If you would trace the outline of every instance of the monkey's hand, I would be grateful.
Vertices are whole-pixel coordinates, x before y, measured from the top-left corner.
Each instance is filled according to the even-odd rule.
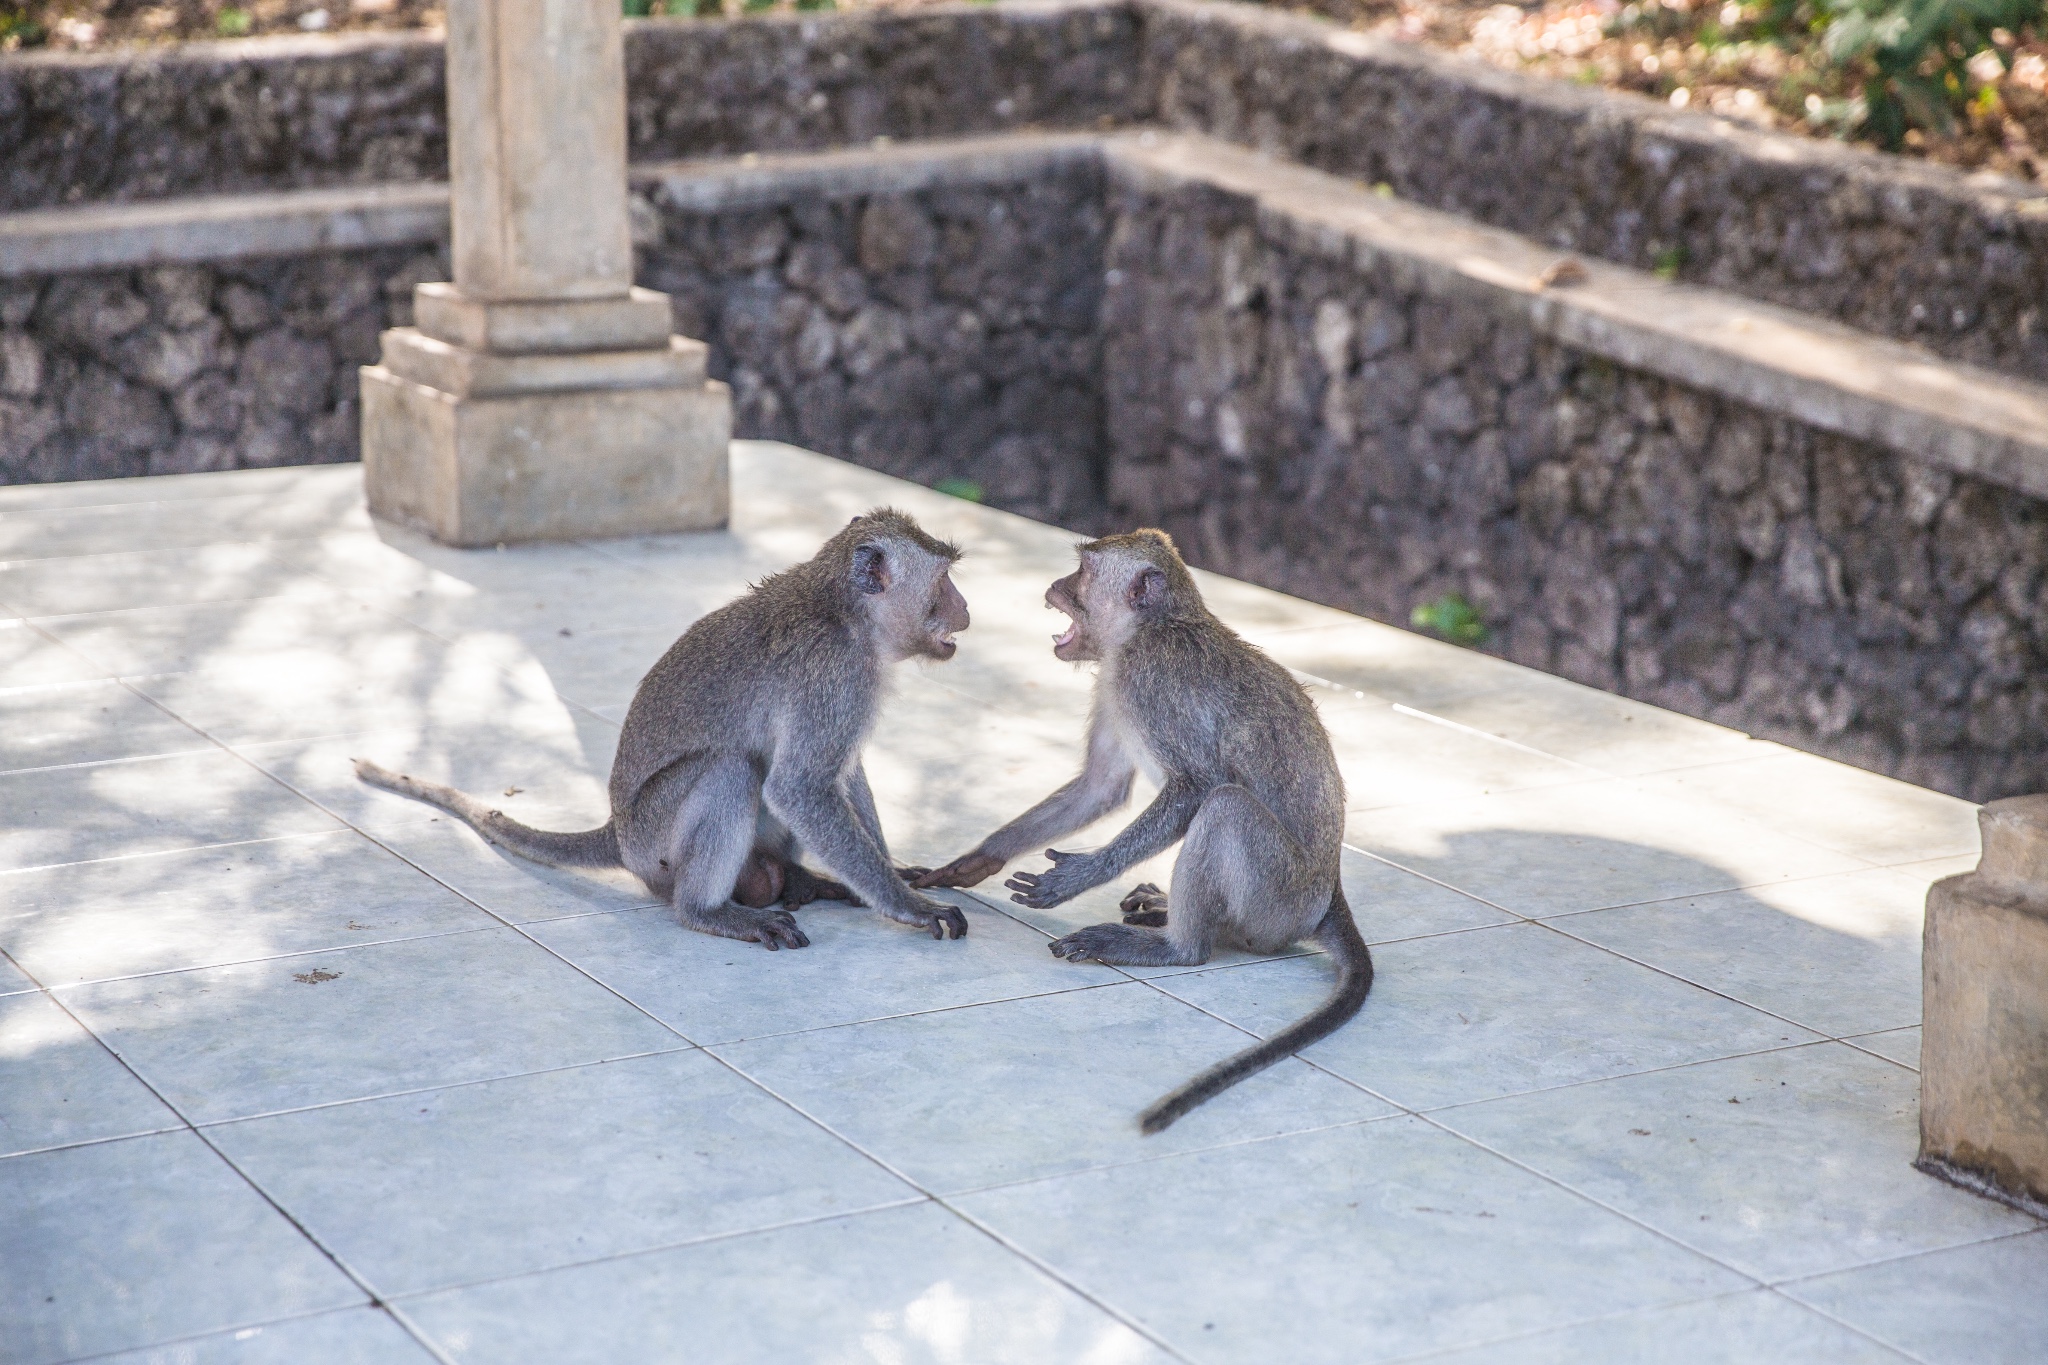
[[[921,889],[937,887],[965,888],[974,886],[1002,869],[1005,861],[977,850],[960,857],[940,868],[920,870],[922,874],[911,879],[911,884]]]
[[[1014,873],[1003,885],[1013,893],[1012,901],[1033,908],[1052,908],[1101,883],[1105,878],[1099,874],[1094,855],[1047,849],[1046,855],[1053,865],[1043,872],[1035,874],[1023,872]]]
[[[968,927],[964,914],[958,908],[927,897],[913,896],[907,908],[885,908],[884,913],[893,920],[926,929],[935,939],[959,939],[966,935]]]

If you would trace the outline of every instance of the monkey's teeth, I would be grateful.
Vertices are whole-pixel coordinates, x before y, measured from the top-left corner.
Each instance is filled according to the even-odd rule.
[[[1078,632],[1078,622],[1072,622],[1063,633],[1054,637],[1055,648],[1072,644]]]

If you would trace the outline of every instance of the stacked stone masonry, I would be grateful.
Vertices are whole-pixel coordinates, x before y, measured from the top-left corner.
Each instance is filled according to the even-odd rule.
[[[628,24],[629,125],[633,158],[654,161],[1036,128],[1091,129],[1150,121],[1258,148],[1572,250],[1786,304],[1980,365],[2048,379],[2048,194],[2033,186],[1751,129],[1633,96],[1518,75],[1262,7],[1197,0],[1035,0],[1031,2],[720,21],[650,20]],[[440,43],[424,36],[195,44],[139,54],[0,57],[0,212],[77,202],[433,179],[447,173]]]
[[[36,482],[355,460],[358,456],[357,366],[376,362],[380,330],[410,323],[412,285],[448,277],[447,249],[421,246],[0,280],[0,483]]]
[[[713,212],[678,208],[655,189],[660,238],[643,249],[642,284],[672,294],[679,331],[711,343],[711,371],[734,386],[735,430],[746,436],[786,440],[929,485],[950,477],[976,482],[997,505],[1058,524],[1091,524],[1102,515],[1100,347],[1097,338],[1103,234],[1099,166],[1091,158],[1054,165],[1025,183],[956,183],[914,192],[815,199]]]

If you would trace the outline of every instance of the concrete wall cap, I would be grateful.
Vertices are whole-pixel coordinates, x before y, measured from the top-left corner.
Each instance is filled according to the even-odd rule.
[[[2048,793],[2002,799],[1985,805],[1978,814],[1984,849],[1976,876],[2000,897],[2048,913]]]

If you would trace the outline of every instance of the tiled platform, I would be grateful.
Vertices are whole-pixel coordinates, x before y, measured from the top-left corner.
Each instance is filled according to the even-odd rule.
[[[1087,677],[1051,659],[1042,586],[1070,563],[1070,536],[780,446],[738,446],[730,534],[461,554],[369,523],[352,467],[0,490],[0,1085],[0,1362],[816,1362],[820,1365],[1134,1365],[1138,1362],[2048,1361],[2048,1228],[1914,1173],[1919,907],[1930,880],[1974,863],[1974,810],[1961,803],[1263,591],[1212,579],[1218,611],[1312,681],[1353,793],[1345,880],[1381,970],[1367,1010],[1345,1032],[1144,1141],[1132,1116],[1161,1091],[1307,1006],[1327,985],[1316,955],[1132,973],[1053,960],[1048,935],[1104,916],[1114,890],[1049,913],[966,895],[971,937],[938,943],[843,906],[802,911],[812,949],[777,953],[680,931],[636,886],[509,861],[432,811],[356,785],[345,760],[358,753],[494,795],[531,823],[595,823],[618,721],[641,673],[686,623],[878,501],[899,502],[971,549],[957,576],[976,617],[953,664],[906,671],[868,758],[894,851],[907,862],[948,858],[1066,775],[1077,759]]]

